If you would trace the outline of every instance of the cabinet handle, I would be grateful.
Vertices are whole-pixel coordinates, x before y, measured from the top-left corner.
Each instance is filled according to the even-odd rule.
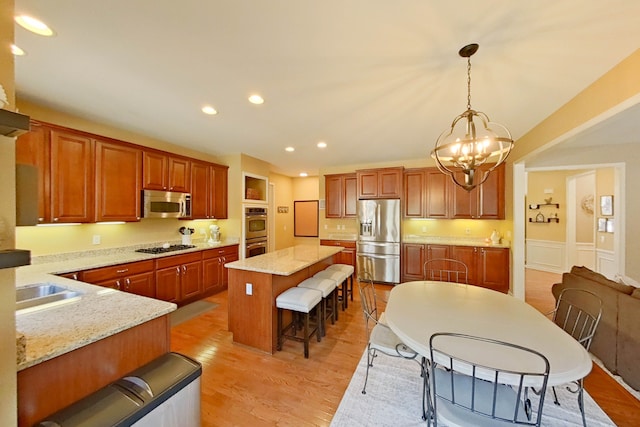
[[[125,290],[129,291],[130,289],[130,280],[131,279],[127,278],[125,280]]]
[[[121,285],[120,280],[116,280],[116,288],[119,290],[121,290]]]
[[[39,218],[38,219],[39,222],[43,222],[44,220],[45,219],[41,217]]]
[[[120,274],[128,272],[128,268],[124,268],[126,269],[122,269],[115,271],[119,274]]]
[[[53,221],[56,222],[58,221],[58,218],[53,218]]]
[[[176,267],[176,275],[178,275],[179,277],[180,273],[180,267]]]
[[[186,274],[187,270],[186,265],[185,267],[183,264],[182,269],[183,274]]]
[[[77,273],[73,273],[72,275],[72,279],[74,280],[78,280],[78,275]]]

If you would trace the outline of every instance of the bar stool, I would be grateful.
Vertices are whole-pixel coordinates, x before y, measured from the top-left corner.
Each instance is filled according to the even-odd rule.
[[[329,319],[333,325],[337,319],[338,312],[337,307],[337,301],[336,282],[333,280],[314,277],[311,277],[304,280],[296,286],[316,290],[322,292],[321,317],[321,321],[320,325],[321,329],[321,335],[326,336],[326,320]],[[331,310],[328,309],[328,302],[330,300]]]
[[[300,287],[293,287],[281,293],[276,299],[277,315],[277,351],[281,350],[284,339],[290,339],[304,343],[304,357],[309,358],[309,343],[311,336],[315,333],[319,343],[321,340],[321,335],[318,331],[322,315],[319,311],[323,293],[317,290]],[[296,315],[303,314],[303,337],[297,336],[297,323]],[[292,311],[292,322],[283,328],[283,310],[288,310]],[[310,312],[315,310],[317,320],[312,329],[310,326]],[[291,329],[291,334],[287,333]]]
[[[348,293],[348,281],[349,275],[343,271],[337,270],[329,270],[325,269],[316,273],[313,277],[321,278],[326,279],[330,279],[335,281],[337,287],[340,287],[340,295],[342,299],[342,309],[343,311],[348,308],[348,298],[346,297]]]
[[[348,293],[351,301],[353,301],[353,290],[354,270],[355,272],[354,266],[347,264],[333,264],[324,269],[331,271],[338,270],[343,272],[349,276]]]

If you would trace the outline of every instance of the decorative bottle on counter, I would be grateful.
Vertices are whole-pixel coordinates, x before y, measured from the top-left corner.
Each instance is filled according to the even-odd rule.
[[[492,244],[499,244],[501,239],[501,238],[498,232],[494,229],[490,237]]]

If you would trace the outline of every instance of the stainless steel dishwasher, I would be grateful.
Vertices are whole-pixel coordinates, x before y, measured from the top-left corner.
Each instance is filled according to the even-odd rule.
[[[171,427],[200,427],[200,380],[202,368],[199,362],[178,353],[167,353],[81,400],[53,414],[36,426],[43,427],[98,427],[102,426]]]

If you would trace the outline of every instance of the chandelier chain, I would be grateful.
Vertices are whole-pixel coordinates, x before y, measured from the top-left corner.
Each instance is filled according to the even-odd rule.
[[[467,110],[471,110],[471,65],[470,56],[466,59],[468,60],[467,71],[468,76],[467,83],[468,88],[467,105]]]

